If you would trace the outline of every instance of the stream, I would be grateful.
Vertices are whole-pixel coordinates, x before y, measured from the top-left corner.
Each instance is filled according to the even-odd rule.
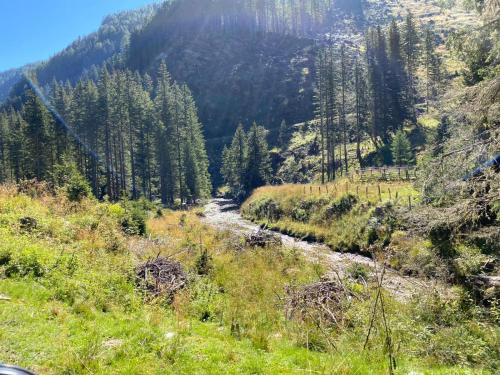
[[[308,260],[325,264],[330,274],[342,277],[353,265],[358,264],[364,265],[371,271],[370,278],[375,278],[377,266],[380,268],[380,264],[376,264],[372,259],[364,256],[355,254],[334,252],[328,246],[321,244],[308,242],[277,232],[273,232],[281,237],[283,246],[300,250]],[[228,199],[217,198],[210,201],[205,207],[205,216],[203,220],[206,224],[222,231],[228,231],[241,236],[250,234],[259,230],[260,226],[249,221],[243,218],[239,211],[239,207],[232,201]],[[437,284],[413,277],[402,276],[393,270],[386,269],[383,283],[383,287],[393,295],[397,300],[407,300],[416,294],[420,294],[420,292],[429,291],[439,286]]]

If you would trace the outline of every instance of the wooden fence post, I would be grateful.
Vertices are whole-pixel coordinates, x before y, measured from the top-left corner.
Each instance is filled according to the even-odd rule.
[[[378,189],[379,201],[382,201],[381,188],[379,183],[378,185]]]

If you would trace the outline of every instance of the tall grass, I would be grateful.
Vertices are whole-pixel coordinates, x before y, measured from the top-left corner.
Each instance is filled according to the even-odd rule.
[[[234,245],[242,240],[229,233],[208,228],[200,221],[196,211],[151,213],[147,223],[147,235],[143,237],[127,235],[122,225],[127,206],[87,200],[77,203],[68,202],[63,196],[44,195],[36,198],[17,193],[15,188],[0,187],[0,294],[10,299],[0,301],[0,361],[24,366],[42,374],[210,374],[259,373],[263,374],[308,373],[342,374],[377,373],[384,374],[387,370],[382,327],[377,323],[369,351],[362,351],[372,298],[355,301],[347,308],[345,321],[338,326],[326,325],[321,328],[303,321],[286,319],[283,308],[286,285],[303,285],[317,280],[326,270],[305,260],[295,251],[282,248],[254,249]],[[387,309],[397,342],[401,344],[397,356],[401,372],[467,373],[467,368],[458,367],[452,363],[479,368],[492,365],[495,358],[491,343],[495,335],[488,325],[480,329],[465,325],[461,332],[457,330],[456,305],[443,309],[415,305],[405,306],[388,299]],[[134,266],[158,254],[180,261],[189,276],[188,288],[177,294],[170,306],[163,297],[154,299],[135,287]],[[207,250],[211,264],[206,275],[199,275],[195,268],[202,252]],[[35,218],[36,226],[28,230],[20,224],[20,218]],[[459,333],[474,350],[453,343]],[[432,320],[438,312],[446,325],[446,330]],[[329,345],[328,341],[334,341],[336,350]],[[480,362],[489,356],[489,363]]]

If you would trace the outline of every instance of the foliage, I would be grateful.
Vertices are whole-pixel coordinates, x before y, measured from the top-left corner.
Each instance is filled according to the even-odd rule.
[[[390,213],[391,209],[381,206],[377,191],[377,186],[371,186],[369,197],[357,186],[346,182],[328,186],[314,187],[303,185],[288,185],[272,187],[265,187],[257,189],[242,206],[242,212],[245,217],[272,228],[297,237],[323,242],[335,249],[340,251],[359,252],[366,251],[369,246],[375,243],[383,244],[389,239],[394,228],[393,218]],[[387,184],[381,187],[381,200],[397,203],[395,193],[398,189],[397,185]],[[399,186],[400,196],[399,204],[405,205],[405,198],[401,199],[404,194],[416,194],[410,186]],[[357,196],[347,190],[360,192]],[[389,198],[389,188],[393,192]]]
[[[393,139],[391,147],[392,155],[392,159],[395,164],[400,166],[409,164],[413,161],[413,157],[412,153],[411,144],[404,131],[405,130],[399,130],[395,135]]]
[[[270,181],[271,168],[269,154],[268,145],[266,139],[266,130],[262,127],[254,123],[246,135],[241,124],[237,129],[230,148],[225,148],[223,152],[223,164],[221,172],[227,185],[230,187],[233,196],[238,197],[245,196],[255,188],[264,185]]]
[[[373,300],[355,300],[342,306],[345,320],[335,327],[285,319],[281,299],[288,285],[302,286],[316,282],[322,267],[311,263],[294,250],[278,247],[238,251],[224,233],[214,231],[201,223],[194,212],[165,212],[163,216],[148,220],[148,228],[154,241],[133,237],[126,238],[128,247],[106,252],[105,243],[112,232],[124,239],[120,232],[120,219],[125,210],[120,205],[84,200],[77,204],[68,202],[64,196],[35,198],[16,193],[15,189],[2,186],[0,190],[0,232],[3,240],[0,244],[0,293],[12,299],[2,301],[0,312],[0,360],[29,368],[41,374],[88,373],[100,374],[124,372],[137,373],[235,373],[258,372],[266,374],[289,373],[299,368],[334,374],[359,373],[383,374],[387,372],[383,345],[385,338],[381,325],[376,325],[368,353],[362,349]],[[495,338],[498,332],[481,310],[476,311],[465,299],[421,298],[407,304],[398,303],[384,294],[388,317],[399,347],[397,357],[399,370],[453,374],[494,370],[498,359]],[[175,258],[187,269],[194,269],[200,254],[187,250],[199,237],[213,264],[211,272],[202,277],[191,275],[189,286],[176,294],[171,306],[160,300],[148,300],[135,288],[133,270],[136,265],[158,255]],[[34,232],[22,232],[17,224],[20,217],[36,217],[38,225]],[[353,274],[363,277],[364,271],[356,269]],[[329,339],[334,341],[336,349],[330,348]],[[183,214],[185,226],[178,225]]]
[[[86,179],[80,173],[75,163],[70,163],[66,162],[58,165],[55,165],[51,173],[51,177],[50,178],[56,187],[64,188],[69,201],[74,202],[80,202],[81,200],[92,196],[92,191],[90,186]]]
[[[78,172],[90,183],[93,194],[99,198],[106,196],[113,201],[124,195],[136,199],[142,196],[151,199],[159,195],[163,204],[173,206],[178,198],[182,203],[191,203],[208,196],[211,189],[207,157],[201,125],[198,120],[196,106],[188,88],[172,82],[163,62],[159,68],[157,80],[153,82],[149,76],[124,70],[109,72],[105,69],[98,72],[95,80],[80,80],[75,87],[54,81],[51,88],[52,104],[61,117],[52,116],[39,94],[32,88],[26,88],[26,100],[20,111],[11,109],[5,113],[0,112],[0,131],[5,136],[0,143],[0,159],[3,171],[15,181],[27,178],[48,179],[52,171],[57,184],[67,183],[74,198],[87,194],[85,182],[77,176],[74,166],[78,165]],[[65,177],[62,165],[68,167],[70,175]]]

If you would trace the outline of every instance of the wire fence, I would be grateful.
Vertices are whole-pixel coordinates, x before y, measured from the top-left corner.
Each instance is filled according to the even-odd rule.
[[[346,195],[352,195],[358,198],[359,202],[384,203],[391,203],[397,206],[405,206],[410,210],[420,203],[419,193],[407,185],[401,184],[402,180],[400,182],[388,180],[384,182],[378,181],[372,183],[368,180],[363,181],[359,180],[354,182],[348,179],[340,182],[318,185],[302,185],[302,195],[307,196],[321,196],[337,198]]]

